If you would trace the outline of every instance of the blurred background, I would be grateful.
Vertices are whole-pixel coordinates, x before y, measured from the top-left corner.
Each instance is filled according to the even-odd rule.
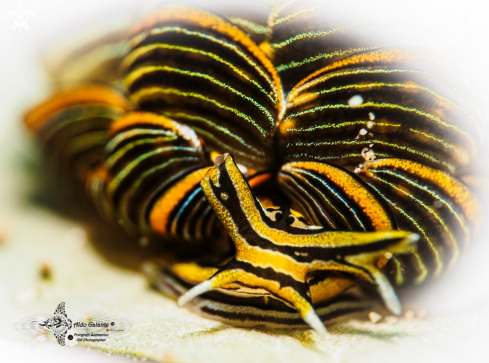
[[[120,356],[105,356],[97,352],[87,352],[79,347],[70,349],[54,344],[30,340],[15,333],[11,327],[14,322],[32,314],[53,312],[60,299],[67,300],[68,311],[75,315],[93,309],[129,315],[146,323],[157,317],[162,319],[161,334],[178,338],[173,348],[160,342],[158,333],[149,340],[139,341],[140,350],[118,348],[114,352],[148,357],[160,361],[202,361],[196,358],[200,353],[217,354],[216,336],[210,334],[208,339],[196,342],[178,334],[182,322],[189,329],[220,326],[198,318],[148,290],[144,280],[123,256],[109,259],[103,251],[115,247],[123,249],[124,244],[110,244],[100,247],[87,243],[91,236],[72,211],[54,212],[40,195],[32,198],[37,182],[46,182],[42,175],[46,170],[36,168],[38,161],[37,151],[21,122],[23,113],[48,95],[52,89],[52,79],[47,69],[54,75],[61,59],[80,44],[112,31],[126,28],[163,1],[86,0],[77,2],[57,0],[37,0],[23,1],[1,0],[0,5],[0,164],[0,353],[10,361],[81,361],[88,358],[97,361],[124,362],[130,359]],[[482,232],[464,252],[459,264],[436,283],[428,286],[408,303],[431,313],[434,320],[418,324],[412,329],[402,324],[399,329],[416,337],[417,329],[426,330],[420,335],[421,347],[415,340],[405,343],[402,333],[397,340],[388,339],[390,344],[377,360],[402,357],[403,361],[437,358],[444,350],[446,361],[455,361],[466,354],[473,361],[489,361],[489,350],[483,342],[489,331],[489,286],[487,269],[489,253],[487,233]],[[429,46],[449,54],[472,86],[488,123],[489,81],[489,2],[485,0],[399,0],[393,1],[371,1],[380,13],[396,14],[396,21],[422,28],[432,35]],[[351,361],[376,359],[372,350],[366,350],[368,354],[346,351],[353,349],[354,334],[347,335],[350,344],[338,333],[326,355],[331,362],[351,357]],[[251,12],[270,8],[273,1],[235,1],[195,1],[199,6],[225,12],[238,7]],[[40,287],[33,282],[46,264],[53,268],[57,286]],[[489,148],[487,141],[477,164],[487,178]],[[238,348],[231,347],[227,350],[238,352],[254,346],[252,337]],[[184,347],[195,353],[181,356],[176,347]],[[477,338],[470,336],[459,340],[461,332],[472,332]],[[232,329],[238,340],[243,338],[239,329]],[[430,340],[435,330],[440,334],[435,342]],[[294,359],[296,353],[291,351],[286,360]],[[153,331],[147,324],[140,332]],[[304,347],[302,342],[297,349],[297,357]],[[309,361],[326,357],[314,355]],[[141,255],[150,254],[150,249],[141,251]],[[283,343],[276,343],[272,336],[270,345]],[[489,188],[483,183],[481,190]],[[267,357],[263,352],[256,356]]]

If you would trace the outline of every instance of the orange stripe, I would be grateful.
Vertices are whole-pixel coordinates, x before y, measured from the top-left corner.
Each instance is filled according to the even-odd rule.
[[[473,222],[477,220],[480,214],[480,206],[477,200],[468,188],[464,184],[445,172],[428,167],[418,163],[402,159],[388,158],[390,159],[381,159],[363,164],[364,168],[361,169],[360,173],[364,173],[368,175],[369,169],[380,169],[388,167],[403,171],[409,174],[414,175],[422,179],[427,180],[437,185],[449,194],[450,198],[460,205],[469,221]]]
[[[106,182],[108,179],[108,171],[104,165],[97,167],[96,169],[90,170],[82,177],[84,181],[85,180],[96,179]],[[88,185],[91,182],[87,182]]]
[[[289,96],[289,100],[295,97],[296,90],[310,81],[322,74],[328,72],[350,65],[361,65],[367,63],[387,63],[403,61],[409,61],[418,60],[429,56],[427,53],[419,50],[409,50],[411,51],[396,49],[389,50],[383,50],[367,53],[355,55],[335,62],[316,71],[305,78],[294,87]],[[431,57],[433,57],[432,53]]]
[[[125,110],[132,108],[128,101],[123,95],[111,88],[106,86],[92,84],[78,87],[65,91],[59,92],[27,113],[24,119],[28,129],[35,130],[42,127],[47,118],[57,111],[72,106],[81,104],[94,103],[104,104]]]
[[[373,195],[368,192],[363,185],[357,181],[346,172],[336,167],[325,164],[313,162],[295,162],[293,163],[288,163],[281,168],[284,170],[292,170],[296,168],[315,171],[325,176],[330,181],[338,185],[354,202],[358,204],[363,211],[370,219],[375,230],[392,230],[394,228],[389,217],[382,206]]]
[[[153,125],[167,129],[173,132],[177,135],[190,142],[192,146],[198,148],[202,146],[202,142],[195,133],[188,127],[170,119],[164,116],[148,112],[130,112],[112,123],[109,133],[112,136],[126,128],[137,125]]]
[[[203,179],[209,168],[208,167],[200,169],[186,176],[171,187],[156,201],[150,213],[149,219],[149,223],[153,230],[166,237],[170,237],[169,231],[166,227],[169,225],[171,212],[175,209],[188,192],[198,184]]]
[[[232,41],[238,43],[251,53],[255,58],[259,60],[272,77],[273,83],[278,96],[277,109],[280,110],[282,105],[282,90],[281,81],[275,68],[270,60],[254,42],[242,31],[238,28],[224,20],[212,14],[186,6],[180,5],[176,5],[166,7],[155,13],[149,16],[140,24],[133,28],[134,36],[146,29],[150,29],[154,27],[159,23],[167,21],[179,21],[192,23],[200,27],[207,28],[222,34],[232,39]]]
[[[125,115],[112,123],[109,133],[113,135],[124,129],[128,127],[133,126],[140,124],[149,124],[162,127],[170,130],[178,134],[178,128],[179,124],[163,116],[157,114],[146,112],[132,112]]]
[[[271,176],[272,176],[271,173],[266,173],[262,174],[255,176],[248,180],[248,184],[249,184],[251,188],[255,188],[261,184],[269,180],[270,180]]]

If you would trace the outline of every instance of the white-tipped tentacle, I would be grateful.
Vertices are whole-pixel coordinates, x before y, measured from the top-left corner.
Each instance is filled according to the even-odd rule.
[[[177,304],[180,308],[181,307],[185,305],[196,297],[206,292],[213,290],[213,287],[212,280],[207,280],[190,289],[177,300]]]

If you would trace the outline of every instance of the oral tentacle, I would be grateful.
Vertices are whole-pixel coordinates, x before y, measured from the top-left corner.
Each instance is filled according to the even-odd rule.
[[[213,290],[213,281],[211,280],[206,280],[190,289],[177,300],[177,306],[182,307],[192,300],[196,297],[206,292]]]

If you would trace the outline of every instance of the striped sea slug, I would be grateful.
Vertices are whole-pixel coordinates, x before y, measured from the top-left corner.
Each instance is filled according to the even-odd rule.
[[[88,78],[76,86],[58,92],[26,114],[25,122],[45,149],[84,190],[102,215],[119,222],[130,233],[188,252],[166,260],[159,256],[144,269],[155,286],[201,314],[237,325],[266,325],[278,327],[311,327],[321,334],[326,331],[323,323],[371,309],[379,298],[391,313],[400,314],[402,310],[396,291],[404,286],[421,284],[454,264],[470,238],[478,213],[478,202],[460,178],[476,155],[484,129],[478,113],[455,71],[442,59],[428,50],[393,44],[389,39],[361,36],[368,29],[378,29],[367,24],[340,24],[324,16],[322,2],[280,0],[269,13],[268,24],[257,24],[246,18],[221,16],[195,8],[178,5],[162,7],[133,28],[115,68],[96,82]]]

